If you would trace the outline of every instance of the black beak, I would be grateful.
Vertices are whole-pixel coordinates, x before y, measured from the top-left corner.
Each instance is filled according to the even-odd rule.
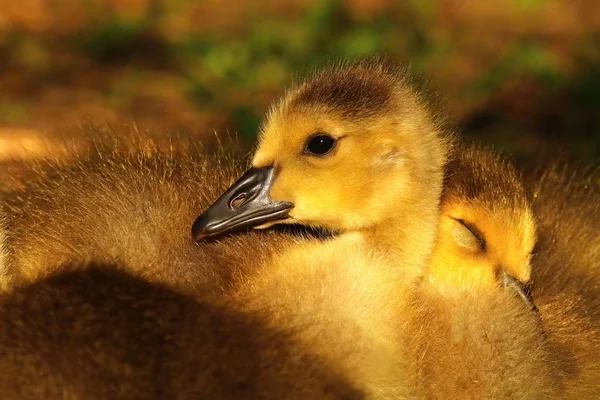
[[[288,217],[289,210],[295,206],[290,202],[274,201],[270,198],[269,193],[274,177],[274,167],[263,167],[261,168],[251,168],[202,214],[195,221],[192,228],[192,236],[195,242],[208,237],[214,237],[256,226],[269,222],[282,220]]]

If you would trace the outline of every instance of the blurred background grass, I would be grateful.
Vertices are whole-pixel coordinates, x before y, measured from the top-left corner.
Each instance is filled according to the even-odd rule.
[[[571,152],[585,161],[600,157],[600,4],[595,0],[402,0],[289,0],[285,1],[177,0],[0,0],[0,152],[16,155],[13,148],[27,146],[35,153],[35,138],[55,135],[63,128],[85,120],[108,121],[124,117],[135,119],[138,129],[154,128],[211,136],[215,132],[236,132],[248,143],[254,139],[261,116],[284,85],[299,72],[331,60],[370,54],[387,54],[409,63],[412,70],[428,79],[428,85],[441,93],[450,119],[469,137],[476,137],[528,159],[541,152]]]

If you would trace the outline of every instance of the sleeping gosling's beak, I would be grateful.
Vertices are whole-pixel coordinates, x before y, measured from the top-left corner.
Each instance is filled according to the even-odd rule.
[[[270,222],[287,219],[289,210],[294,207],[293,203],[282,201],[274,201],[270,198],[269,193],[274,177],[274,168],[270,166],[258,168],[254,167],[250,169],[204,212],[195,221],[192,228],[192,236],[195,242],[208,237],[216,237],[227,233],[261,225]]]

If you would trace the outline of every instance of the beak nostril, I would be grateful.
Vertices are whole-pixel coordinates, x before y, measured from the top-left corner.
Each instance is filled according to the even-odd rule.
[[[231,209],[235,209],[244,204],[247,196],[246,197],[246,193],[242,193],[234,198],[230,203],[230,207]]]
[[[196,242],[207,237],[214,238],[229,233],[259,226],[269,222],[282,221],[289,217],[289,212],[293,207],[292,202],[276,201],[270,198],[269,193],[273,177],[273,171],[271,167],[265,167],[261,168],[253,167],[242,176],[194,221],[192,228],[192,236]]]

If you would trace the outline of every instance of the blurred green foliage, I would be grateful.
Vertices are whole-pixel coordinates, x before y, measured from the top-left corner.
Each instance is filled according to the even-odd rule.
[[[111,19],[83,32],[81,36],[77,38],[84,52],[90,56],[101,61],[106,61],[121,58],[135,52],[136,48],[139,43],[145,27],[140,21],[117,19]]]

